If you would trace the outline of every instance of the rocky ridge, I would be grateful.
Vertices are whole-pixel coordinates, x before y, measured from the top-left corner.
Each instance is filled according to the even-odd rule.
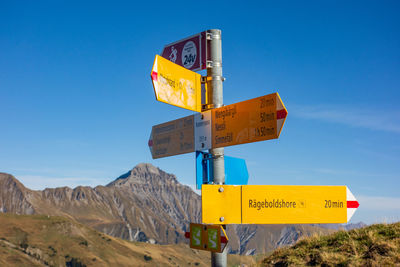
[[[36,191],[28,189],[12,176],[4,173],[0,173],[0,211],[21,214],[35,214],[58,215],[68,217],[110,235],[132,241],[139,241],[151,243],[168,244],[186,242],[184,232],[188,229],[190,222],[197,223],[201,221],[201,197],[194,192],[190,187],[180,184],[175,175],[169,174],[150,164],[141,163],[128,172],[122,175],[107,185],[94,187],[80,186],[73,189],[68,187],[52,188],[47,188],[41,191]],[[316,232],[325,233],[335,231],[316,226],[304,225],[229,225],[227,231],[230,242],[228,248],[231,253],[247,254],[264,253],[281,246],[292,244],[302,236],[312,234]]]
[[[9,174],[0,173],[0,211],[20,214],[43,214],[67,216],[110,235],[133,241],[140,241],[163,244],[178,243],[185,240],[184,233],[190,221],[200,222],[201,203],[200,198],[190,187],[180,184],[174,175],[168,174],[149,164],[139,164],[124,177],[120,177],[106,186],[97,186],[93,188],[85,186],[79,186],[73,189],[68,187],[50,188],[40,191],[35,191],[25,188],[19,181]]]

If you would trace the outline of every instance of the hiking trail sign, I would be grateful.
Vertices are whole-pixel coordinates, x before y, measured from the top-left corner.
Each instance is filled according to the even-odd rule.
[[[156,55],[151,73],[151,77],[156,98],[158,101],[194,111],[201,112],[202,108],[201,89],[202,91],[201,82],[201,75],[178,65],[160,56]]]
[[[301,224],[324,223],[347,223],[360,205],[347,186],[247,185],[248,175],[245,160],[233,158],[224,159],[224,150],[218,148],[279,138],[287,116],[287,111],[278,93],[271,94],[225,106],[223,106],[222,66],[221,31],[217,29],[211,29],[183,39],[165,46],[160,56],[156,55],[151,73],[156,100],[197,112],[196,114],[153,126],[148,143],[153,159],[193,152],[197,152],[196,160],[197,185],[202,191],[202,224],[190,224],[190,232],[185,233],[185,237],[190,238],[190,247],[218,253],[222,252],[228,241],[224,229],[221,225],[230,224]],[[226,255],[212,254],[212,262],[219,266],[226,265]],[[207,77],[203,77],[195,71],[207,69]],[[230,182],[237,185],[225,185]],[[229,170],[223,169],[224,164]]]
[[[297,224],[320,223],[347,223],[350,219],[359,205],[357,200],[346,186],[308,186],[286,185],[282,186],[278,185],[244,185],[240,186],[226,185],[202,185],[202,222],[210,224]]]
[[[269,95],[264,96],[233,104],[212,110],[212,138],[212,148],[224,147],[228,146],[274,139],[278,138],[287,115],[287,111],[282,102],[278,93],[274,93]]]
[[[278,93],[268,95],[214,109],[169,122],[153,126],[148,144],[151,152],[154,159],[186,153],[253,142],[275,139],[279,137],[287,115],[287,111]]]

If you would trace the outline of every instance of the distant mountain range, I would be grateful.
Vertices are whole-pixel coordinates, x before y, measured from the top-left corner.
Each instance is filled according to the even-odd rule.
[[[107,185],[94,187],[80,186],[73,189],[68,187],[52,188],[36,191],[27,188],[10,174],[0,173],[0,212],[20,214],[34,214],[57,215],[70,218],[104,233],[127,240],[163,244],[188,243],[183,234],[188,230],[190,222],[201,223],[201,197],[194,192],[190,187],[180,184],[175,175],[169,174],[150,164],[141,163],[128,172],[122,175]],[[309,236],[317,232],[321,234],[330,233],[338,229],[338,225],[331,225],[327,228],[320,225],[229,225],[227,231],[229,239],[229,252],[247,255],[269,252],[280,246],[292,244],[302,236]]]

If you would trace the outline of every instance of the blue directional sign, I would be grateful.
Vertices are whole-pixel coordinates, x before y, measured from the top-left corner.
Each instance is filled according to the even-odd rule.
[[[225,185],[247,185],[249,176],[245,160],[239,158],[224,156],[225,162]],[[207,184],[211,183],[213,179],[212,175],[213,173],[211,161],[212,157],[210,153],[196,151],[196,185],[197,189],[201,189],[202,184]]]

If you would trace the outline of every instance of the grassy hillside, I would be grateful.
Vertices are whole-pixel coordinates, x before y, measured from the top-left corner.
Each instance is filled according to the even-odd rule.
[[[204,251],[192,250],[187,244],[171,245],[155,245],[137,242],[130,242],[106,235],[67,218],[54,216],[0,214],[0,266],[122,266],[210,266],[210,253]],[[228,255],[228,261],[230,266],[242,263],[249,265],[255,262],[253,257],[246,257],[235,255]]]
[[[318,236],[302,239],[293,246],[276,250],[268,257],[261,261],[261,266],[359,266],[400,266],[400,222],[393,224],[378,224],[359,229],[348,231],[340,231],[328,236]]]

